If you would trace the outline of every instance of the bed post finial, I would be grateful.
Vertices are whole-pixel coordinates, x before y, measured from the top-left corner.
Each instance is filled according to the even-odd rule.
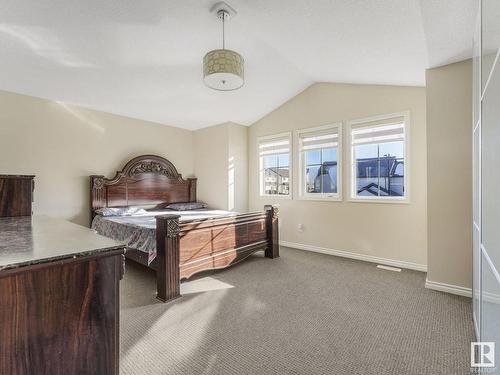
[[[268,245],[265,251],[265,256],[269,258],[275,258],[279,257],[279,229],[278,225],[279,223],[278,218],[279,214],[279,210],[278,206],[274,205],[265,205],[266,219],[266,236],[268,241]]]
[[[180,264],[179,239],[180,225],[179,221],[180,215],[162,215],[156,217],[157,256],[156,257],[158,263],[157,272],[157,298],[163,302],[167,302],[180,297]]]
[[[92,223],[92,221],[95,215],[95,210],[96,210],[105,206],[105,195],[106,193],[104,185],[104,175],[91,175],[90,178],[90,226]]]

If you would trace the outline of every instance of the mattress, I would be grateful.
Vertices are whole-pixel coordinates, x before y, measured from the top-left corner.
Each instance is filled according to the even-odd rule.
[[[92,227],[98,234],[120,241],[125,242],[129,248],[135,249],[148,254],[148,266],[156,257],[156,221],[155,216],[167,214],[175,214],[180,215],[180,222],[183,223],[211,219],[236,216],[238,213],[221,210],[200,209],[187,211],[163,210],[148,211],[146,213],[129,216],[114,216],[104,217],[100,215],[95,216],[92,223]]]

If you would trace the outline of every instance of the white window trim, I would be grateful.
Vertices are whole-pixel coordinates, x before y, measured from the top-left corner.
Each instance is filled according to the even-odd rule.
[[[343,157],[342,159],[343,152],[342,121],[317,127],[300,129],[295,131],[295,148],[298,154],[298,166],[299,170],[298,177],[298,199],[301,200],[324,201],[342,201],[342,188],[343,182],[342,173]],[[300,134],[331,129],[337,129],[338,136],[337,157],[337,193],[309,193],[305,192],[304,177],[303,153],[300,144]]]
[[[293,195],[293,148],[292,131],[264,136],[256,137],[257,163],[258,167],[259,165],[258,174],[258,185],[259,197],[271,197],[281,199],[292,199]],[[283,138],[287,137],[289,142],[289,195],[267,194],[263,193],[263,186],[262,161],[259,154],[259,145],[262,141],[271,140],[277,138]]]
[[[410,177],[411,173],[410,148],[410,111],[403,111],[394,113],[381,115],[359,119],[351,120],[347,122],[348,152],[348,166],[349,202],[376,203],[409,204],[410,202]],[[352,140],[352,127],[361,124],[374,121],[389,120],[396,117],[403,117],[405,124],[404,131],[405,143],[404,147],[405,151],[404,159],[405,157],[405,174],[404,185],[405,197],[357,197],[355,191],[356,185],[354,181],[355,174],[354,169],[355,165],[354,160]]]

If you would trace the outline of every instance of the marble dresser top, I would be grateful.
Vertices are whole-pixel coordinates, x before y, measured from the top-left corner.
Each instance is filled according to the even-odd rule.
[[[78,257],[125,248],[125,244],[99,235],[90,229],[64,220],[35,215],[31,217],[12,217],[0,218],[0,271],[7,269],[64,259]]]

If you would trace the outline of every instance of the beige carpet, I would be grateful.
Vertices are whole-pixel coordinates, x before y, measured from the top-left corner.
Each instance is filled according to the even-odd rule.
[[[469,349],[473,336],[470,299],[424,289],[425,274],[406,270],[400,273],[377,269],[374,264],[296,250],[281,248],[281,258],[272,260],[257,254],[239,265],[223,271],[205,273],[182,285],[183,298],[169,304],[156,303],[154,274],[140,266],[129,264],[121,288],[121,374],[218,374],[333,374],[394,375],[409,374],[456,375],[469,374]]]

